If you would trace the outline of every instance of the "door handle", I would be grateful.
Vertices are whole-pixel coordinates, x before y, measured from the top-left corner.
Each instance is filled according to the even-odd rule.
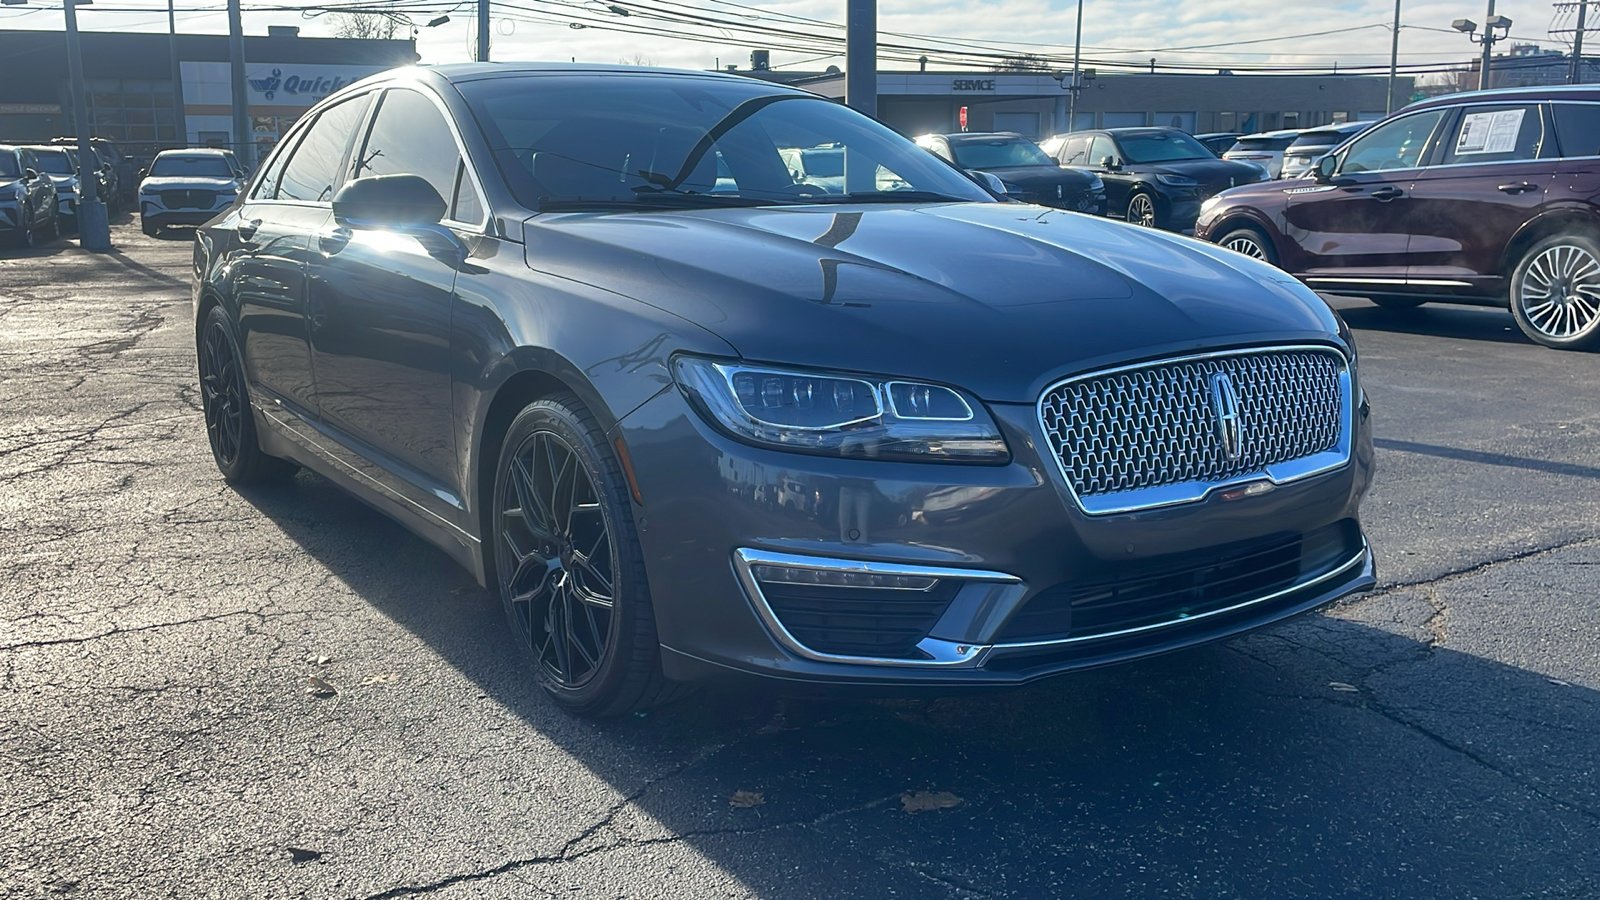
[[[249,241],[253,238],[262,223],[262,219],[253,219],[255,220],[241,221],[236,227],[236,232],[241,240]]]
[[[1517,194],[1531,191],[1538,190],[1538,186],[1528,182],[1515,183],[1498,185],[1497,189],[1508,194]]]
[[[1390,187],[1384,187],[1374,191],[1369,195],[1373,198],[1385,202],[1403,196],[1404,192],[1398,188]]]
[[[318,248],[323,255],[332,256],[342,251],[349,243],[353,237],[353,232],[349,229],[341,226],[322,232],[318,235]]]

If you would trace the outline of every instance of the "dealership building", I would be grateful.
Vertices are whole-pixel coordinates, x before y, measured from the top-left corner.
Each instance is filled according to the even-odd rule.
[[[1387,77],[1352,75],[1234,75],[1225,71],[1214,74],[1102,74],[1086,82],[1069,127],[1070,93],[1051,72],[883,71],[878,76],[878,117],[904,134],[960,132],[961,109],[965,108],[968,132],[1011,131],[1037,138],[1061,132],[1088,128],[1157,125],[1175,127],[1193,133],[1224,132],[1247,133],[1380,118],[1386,113]],[[798,73],[756,69],[739,73],[779,81],[841,100],[846,78],[842,72]],[[1413,93],[1413,79],[1404,76],[1396,82],[1397,103],[1403,105]]]
[[[150,156],[162,148],[178,146],[233,146],[229,37],[219,34],[178,34],[175,40],[179,74],[175,85],[168,34],[83,32],[81,36],[91,133],[112,140],[134,156]],[[266,36],[245,36],[245,50],[249,121],[257,151],[270,146],[315,102],[354,80],[393,67],[417,62],[414,41],[300,37],[295,27],[271,27]],[[0,30],[0,141],[31,142],[74,133],[64,32]]]

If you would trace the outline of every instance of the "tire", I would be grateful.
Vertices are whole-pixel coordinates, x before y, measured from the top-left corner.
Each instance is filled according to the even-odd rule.
[[[1511,278],[1509,299],[1512,313],[1524,334],[1539,344],[1558,349],[1590,349],[1600,345],[1600,242],[1586,234],[1575,233],[1547,238],[1532,246],[1519,262]]]
[[[1125,220],[1130,223],[1144,227],[1159,228],[1157,208],[1155,198],[1149,193],[1145,191],[1136,191],[1129,198],[1125,214]]]
[[[141,230],[146,236],[153,237],[158,237],[160,230],[160,226],[143,219],[141,219]]]
[[[47,241],[55,241],[60,237],[61,233],[60,220],[59,213],[52,207],[46,228]]]
[[[1217,239],[1217,244],[1245,256],[1263,261],[1276,267],[1278,261],[1275,249],[1271,241],[1254,226],[1241,226],[1230,230]]]
[[[38,227],[33,223],[34,215],[31,208],[24,207],[21,212],[20,225],[16,238],[16,246],[22,249],[31,249],[37,246],[37,235]]]
[[[260,448],[239,351],[231,322],[221,307],[213,307],[204,321],[197,344],[197,365],[206,430],[214,461],[227,482],[236,485],[252,484],[280,479],[293,474],[297,465],[265,453]]]
[[[538,683],[556,703],[575,714],[596,717],[618,716],[666,702],[684,689],[662,676],[659,645],[643,559],[633,522],[630,493],[622,471],[595,418],[573,394],[563,393],[529,404],[513,421],[498,452],[491,515],[493,574],[513,635],[532,661]]]
[[[1423,298],[1418,298],[1398,296],[1377,296],[1367,298],[1374,304],[1387,310],[1396,311],[1414,310],[1426,302]]]

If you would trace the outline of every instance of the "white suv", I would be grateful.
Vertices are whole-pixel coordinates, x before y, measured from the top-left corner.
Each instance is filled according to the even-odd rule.
[[[1300,134],[1301,130],[1291,129],[1241,136],[1230,149],[1221,155],[1226,160],[1251,162],[1267,170],[1269,179],[1279,178],[1285,151]]]
[[[232,151],[217,149],[164,150],[156,157],[139,186],[139,204],[142,231],[148,235],[155,236],[162,227],[170,225],[201,225],[231,207],[247,177]]]

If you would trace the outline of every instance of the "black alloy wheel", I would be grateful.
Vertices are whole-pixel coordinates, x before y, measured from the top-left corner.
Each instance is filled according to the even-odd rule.
[[[20,226],[17,239],[17,245],[23,249],[31,249],[37,246],[37,227],[34,222],[34,215],[32,209],[25,206],[21,211]]]
[[[624,476],[596,421],[573,395],[564,394],[531,403],[512,423],[501,448],[492,511],[492,550],[497,586],[515,637],[534,662],[540,685],[561,705],[579,714],[601,716],[618,715],[664,702],[677,688],[660,674],[659,646]]]
[[[1154,197],[1146,192],[1140,191],[1133,194],[1129,200],[1125,217],[1126,221],[1139,226],[1153,228],[1157,227],[1157,213]]]
[[[254,483],[292,474],[296,467],[291,463],[265,454],[259,446],[240,359],[230,323],[221,307],[213,307],[205,320],[197,349],[201,402],[208,439],[215,463],[227,481],[234,484]]]

